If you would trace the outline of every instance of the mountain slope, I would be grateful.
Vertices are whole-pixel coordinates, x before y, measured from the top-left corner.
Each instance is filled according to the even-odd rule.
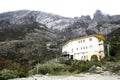
[[[57,15],[55,15],[51,13],[47,13],[39,11],[19,10],[21,11],[15,11],[11,12],[3,13],[0,14],[0,29],[5,28],[10,28],[15,27],[19,25],[27,25],[31,24],[30,25],[35,23],[36,24],[40,27],[48,28],[48,29],[53,31],[65,33],[65,35],[67,31],[67,34],[71,34],[71,37],[76,37],[85,35],[93,33],[100,33],[106,35],[113,31],[114,28],[114,30],[120,27],[120,16],[118,15],[112,16],[103,14],[100,10],[97,10],[94,15],[93,19],[90,18],[90,16],[84,16],[72,18],[68,18]],[[42,27],[41,25],[42,23]]]
[[[19,10],[21,11],[16,11],[4,13],[1,13],[0,16],[0,57],[10,60],[12,60],[16,62],[23,63],[31,65],[35,64],[38,62],[44,62],[48,60],[56,57],[56,55],[60,55],[61,45],[66,41],[70,39],[82,36],[91,34],[98,33],[102,34],[106,36],[108,41],[109,41],[112,33],[117,34],[113,32],[119,32],[120,24],[120,15],[116,15],[112,16],[103,14],[101,11],[97,10],[94,15],[93,19],[92,20],[88,14],[88,16],[84,16],[72,18],[68,18],[57,15],[55,15],[51,13],[47,13],[39,11]],[[112,34],[112,38],[114,41],[114,37]]]

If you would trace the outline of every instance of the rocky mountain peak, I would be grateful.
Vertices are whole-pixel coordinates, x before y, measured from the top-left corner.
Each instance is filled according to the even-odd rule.
[[[39,11],[21,10],[17,11],[14,11],[5,13],[1,13],[0,16],[0,28],[3,33],[3,28],[8,28],[13,27],[17,28],[19,26],[23,26],[24,24],[24,28],[26,25],[33,25],[37,24],[37,29],[38,27],[41,28],[46,28],[51,31],[54,32],[59,32],[63,34],[63,33],[67,35],[65,36],[68,37],[68,36],[69,35],[69,37],[77,37],[89,34],[90,33],[98,33],[107,35],[108,34],[114,30],[115,29],[119,28],[120,26],[120,15],[117,15],[113,16],[107,15],[103,13],[101,12],[103,11],[97,10],[95,13],[93,19],[91,19],[91,17],[89,15],[85,16],[70,18],[57,15],[50,13],[43,12]],[[70,35],[69,34],[72,34]]]
[[[109,19],[109,15],[101,13],[103,12],[99,10],[96,10],[96,12],[94,14],[93,20],[97,22],[100,22],[109,21],[110,17]]]

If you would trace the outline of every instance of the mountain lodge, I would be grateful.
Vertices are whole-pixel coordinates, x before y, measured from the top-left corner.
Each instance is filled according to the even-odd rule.
[[[103,35],[99,34],[95,34],[87,36],[74,39],[67,41],[62,47],[62,56],[64,57],[68,57],[66,58],[70,59],[85,61],[90,61],[96,58],[98,61],[99,61],[105,57],[104,49],[104,45],[105,37]]]

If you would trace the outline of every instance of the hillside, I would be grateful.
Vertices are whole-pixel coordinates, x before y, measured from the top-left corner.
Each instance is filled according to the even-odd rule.
[[[120,53],[119,49],[120,35],[120,15],[116,15],[112,16],[104,14],[99,10],[96,11],[92,20],[89,15],[85,16],[77,17],[72,18],[64,17],[50,13],[47,13],[39,11],[21,10],[20,11],[16,11],[3,13],[0,14],[0,59],[0,69],[1,69],[5,68],[14,63],[17,65],[15,66],[22,65],[18,67],[21,69],[16,68],[21,71],[22,69],[25,70],[29,65],[29,68],[32,68],[34,64],[39,63],[37,62],[43,63],[47,61],[56,57],[56,56],[60,56],[61,52],[61,45],[66,41],[70,39],[86,35],[89,35],[95,33],[99,33],[105,35],[107,39],[107,41],[106,43],[110,42],[112,46],[111,51],[113,53],[115,53],[115,55]]]

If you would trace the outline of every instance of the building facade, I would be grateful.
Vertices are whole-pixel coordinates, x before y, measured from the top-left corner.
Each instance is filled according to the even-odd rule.
[[[104,41],[105,39],[103,35],[99,34],[94,34],[92,35],[83,37],[74,39],[72,40],[67,41],[63,46],[62,49],[62,55],[64,56],[68,56],[69,59],[75,59],[77,60],[88,61],[86,60],[91,61],[93,56],[96,56],[97,60],[100,60],[105,57],[104,48]]]

